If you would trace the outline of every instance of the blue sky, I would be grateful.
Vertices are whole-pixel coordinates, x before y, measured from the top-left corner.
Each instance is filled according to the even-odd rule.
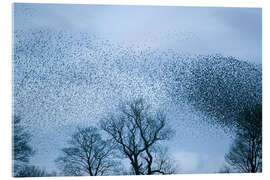
[[[42,54],[48,61],[44,61],[45,66],[40,66],[43,61],[40,53],[37,58],[31,54],[23,54],[22,59],[37,71],[45,74],[42,81],[34,78],[26,82],[25,87],[19,92],[19,101],[15,100],[14,107],[14,112],[21,115],[26,126],[34,131],[33,146],[38,147],[37,153],[31,162],[52,171],[55,167],[53,160],[62,152],[58,151],[65,145],[66,137],[71,131],[74,125],[81,124],[85,125],[95,123],[101,118],[103,113],[114,108],[110,104],[119,94],[123,97],[127,97],[133,94],[145,96],[155,106],[170,107],[170,117],[174,126],[180,130],[169,144],[171,154],[175,157],[182,171],[188,173],[217,172],[224,162],[223,156],[228,150],[232,138],[220,128],[203,121],[206,117],[186,104],[175,105],[171,106],[166,93],[161,83],[145,76],[129,76],[141,71],[143,66],[140,61],[127,59],[125,63],[135,67],[131,72],[126,73],[116,71],[114,62],[108,60],[119,56],[118,51],[134,47],[140,51],[146,51],[150,48],[152,52],[166,51],[171,49],[185,55],[204,54],[222,54],[226,56],[234,56],[249,62],[261,64],[261,48],[262,36],[261,9],[251,8],[211,8],[189,7],[118,6],[28,4],[14,4],[14,30],[23,30],[25,37],[36,38],[31,32],[49,28],[49,32],[65,32],[64,39],[69,37],[61,47],[61,51],[66,59],[63,66],[59,64],[53,64],[59,55],[56,45],[49,41],[47,53]],[[100,41],[109,41],[114,47],[104,44],[103,48],[86,48],[88,39],[79,33],[84,33],[88,35],[97,37]],[[84,78],[90,76],[88,67],[94,68],[90,77],[97,77],[93,81],[95,85],[84,84]],[[66,75],[64,79],[49,73],[49,68],[55,68]],[[79,73],[82,80],[74,82],[69,80],[69,73]],[[15,74],[15,78],[20,79],[23,73],[23,69],[28,67],[19,64],[18,69]],[[158,69],[159,62],[155,61],[148,64],[151,69]],[[109,57],[101,54],[104,50],[111,53]],[[121,48],[115,51],[115,47],[120,44]],[[30,52],[38,53],[37,47]],[[106,60],[109,64],[101,65]],[[97,42],[98,46],[103,46]]]

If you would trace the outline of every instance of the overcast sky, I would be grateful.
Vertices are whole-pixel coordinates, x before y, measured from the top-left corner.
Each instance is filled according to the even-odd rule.
[[[26,33],[44,28],[57,32],[63,31],[71,34],[86,33],[125,47],[137,47],[142,50],[149,48],[164,51],[171,49],[184,54],[222,54],[228,56],[234,56],[249,62],[261,63],[261,46],[262,38],[261,9],[249,8],[213,8],[191,7],[119,6],[73,5],[27,4],[14,4],[14,30],[22,30]],[[138,87],[135,82],[140,82],[151,99],[155,99],[157,105],[168,104],[161,85],[157,82],[153,85],[145,77],[136,77],[130,80],[128,75],[122,74],[120,75],[108,68],[105,73],[109,74],[104,80],[102,88],[91,87],[80,84],[70,87],[65,87],[57,91],[58,85],[49,85],[44,82],[42,91],[37,89],[36,95],[30,88],[23,91],[25,97],[20,96],[25,103],[23,107],[15,104],[14,113],[24,112],[24,121],[29,123],[29,129],[34,127],[37,132],[33,139],[33,144],[39,149],[31,162],[51,170],[55,168],[54,161],[63,146],[70,128],[77,122],[85,122],[90,123],[97,121],[93,117],[98,119],[107,105],[107,101],[112,99],[113,93],[108,94],[112,88],[108,82],[114,82],[116,76],[120,82],[119,87],[127,87],[126,81],[132,84],[120,92],[126,96]],[[199,112],[195,112],[187,105],[175,106],[170,109],[170,118],[175,123],[175,127],[179,129],[171,142],[170,151],[181,166],[182,172],[194,173],[205,172],[217,172],[224,162],[223,158],[229,147],[232,139],[223,130],[212,126],[202,120],[204,116]],[[81,53],[87,51],[82,48],[80,53],[77,48],[69,47],[65,51],[74,53],[81,58]],[[64,93],[63,98],[57,99],[60,93]],[[88,122],[89,116],[94,119]],[[26,54],[26,58],[32,55]],[[64,125],[61,128],[57,126]]]
[[[36,4],[34,5],[20,5],[22,16],[18,16],[18,20],[15,25],[15,28],[25,26],[25,28],[49,27],[51,28],[92,33],[111,40],[134,44],[145,44],[154,47],[159,47],[176,48],[180,51],[194,53],[205,53],[214,52],[234,56],[238,56],[250,61],[261,61],[261,39],[262,34],[261,9],[253,8],[213,8],[191,7],[180,7],[126,6],[108,6],[86,5],[54,5],[46,4],[40,5]]]

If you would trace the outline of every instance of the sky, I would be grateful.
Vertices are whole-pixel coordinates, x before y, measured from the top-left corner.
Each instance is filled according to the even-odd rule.
[[[224,155],[228,150],[233,138],[225,130],[206,121],[207,117],[187,104],[183,103],[177,104],[173,103],[165,88],[166,84],[160,78],[160,69],[164,65],[162,60],[157,60],[153,57],[161,57],[165,59],[164,52],[172,50],[184,55],[213,54],[221,54],[225,56],[233,56],[245,61],[261,65],[262,37],[261,9],[253,8],[226,8],[130,6],[74,5],[61,4],[57,5],[45,4],[14,4],[13,30],[19,35],[13,40],[22,44],[21,51],[18,51],[19,60],[14,62],[14,97],[13,112],[21,116],[26,127],[34,134],[32,142],[34,147],[38,147],[32,163],[50,170],[56,169],[54,161],[61,153],[60,149],[65,147],[67,136],[72,133],[76,125],[87,125],[96,123],[105,114],[115,108],[114,102],[122,98],[128,98],[132,96],[142,96],[151,102],[154,107],[164,107],[168,109],[169,118],[177,131],[175,135],[168,144],[170,152],[179,165],[182,173],[202,173],[217,172],[224,163]],[[22,82],[25,76],[27,80],[20,87],[18,82]],[[148,62],[141,61],[142,55]],[[150,76],[150,72],[155,72],[154,77]]]
[[[119,6],[77,5],[53,5],[47,4],[37,5],[29,5],[20,12],[24,14],[20,17],[14,26],[25,26],[25,28],[36,27],[47,27],[59,29],[68,29],[69,31],[93,33],[106,39],[123,43],[144,45],[154,47],[159,47],[176,48],[182,52],[193,53],[206,53],[213,52],[240,57],[250,61],[261,62],[261,40],[262,34],[261,9],[255,8],[213,8],[191,7],[167,7],[137,6]]]

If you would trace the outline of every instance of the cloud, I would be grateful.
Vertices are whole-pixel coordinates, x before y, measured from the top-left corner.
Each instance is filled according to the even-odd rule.
[[[211,173],[217,172],[222,165],[223,165],[224,161],[223,157],[207,154],[196,152],[189,152],[181,150],[173,153],[172,152],[173,156],[180,168],[180,173]]]
[[[70,31],[91,33],[114,42],[126,43],[129,45],[138,45],[144,48],[149,46],[159,48],[173,48],[183,52],[199,54],[207,54],[212,52],[225,54],[231,56],[237,56],[253,62],[261,62],[261,9],[251,8],[229,8],[189,7],[135,6],[115,6],[93,5],[74,5],[64,4],[60,5],[40,4],[15,4],[15,19],[15,27],[19,28],[20,26],[33,28],[46,26],[57,29],[67,29]]]

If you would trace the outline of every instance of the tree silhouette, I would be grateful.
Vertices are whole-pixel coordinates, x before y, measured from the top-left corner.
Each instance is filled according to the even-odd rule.
[[[112,174],[113,170],[117,165],[115,161],[112,158],[112,151],[113,153],[112,143],[103,139],[97,128],[92,126],[85,128],[78,128],[76,133],[72,135],[70,142],[69,140],[70,147],[64,148],[62,149],[63,155],[56,160],[56,162],[61,170],[66,175],[78,176],[85,175],[95,176],[100,175]]]
[[[32,148],[29,143],[31,139],[31,135],[25,131],[23,126],[20,124],[21,120],[20,117],[15,115],[14,117],[13,115],[13,147],[12,145],[13,153],[13,172],[15,177],[16,175],[16,174],[20,169],[20,168],[24,167],[26,163],[28,163],[31,156],[33,156],[34,152]]]
[[[40,167],[34,166],[30,165],[32,166],[25,166],[20,169],[17,174],[16,177],[43,177],[56,176],[57,174],[55,172],[51,173],[49,173],[45,170],[38,168]]]
[[[143,99],[139,99],[132,102],[127,103],[123,106],[118,114],[113,115],[107,119],[101,122],[101,128],[107,132],[112,138],[117,145],[118,149],[124,157],[128,158],[130,162],[132,167],[133,173],[137,175],[148,174],[148,175],[157,173],[162,174],[166,174],[173,173],[173,170],[167,171],[165,166],[169,165],[165,163],[169,163],[166,159],[162,159],[160,153],[158,157],[159,151],[156,149],[160,146],[159,142],[167,140],[171,137],[172,133],[172,129],[168,126],[166,117],[164,113],[160,111],[156,112],[151,112],[150,106],[145,103]]]
[[[225,159],[227,163],[234,167],[237,171],[242,172],[249,173],[262,172],[262,109],[261,104],[257,104],[251,109],[246,109],[242,114],[241,118],[239,119],[236,131],[236,137],[232,145],[229,153],[225,155]]]

